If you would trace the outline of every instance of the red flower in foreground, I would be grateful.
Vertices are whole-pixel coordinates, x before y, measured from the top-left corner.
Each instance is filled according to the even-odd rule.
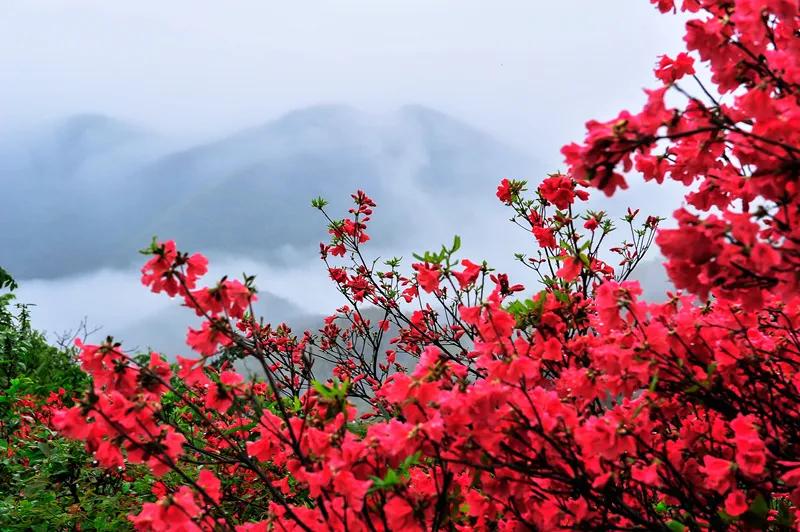
[[[559,209],[566,209],[573,203],[576,196],[583,200],[588,199],[588,193],[584,191],[575,189],[575,184],[571,178],[561,174],[555,174],[544,180],[539,186],[538,191],[543,198],[554,205]]]
[[[426,263],[417,263],[412,265],[417,272],[417,280],[419,284],[426,292],[431,293],[438,290],[441,271],[438,265],[433,265]]]
[[[466,259],[462,259],[461,264],[464,268],[463,272],[452,272],[458,281],[461,289],[465,289],[472,285],[478,278],[482,269],[482,267]]]
[[[506,203],[510,203],[513,195],[511,183],[506,177],[501,182],[497,189],[496,195],[500,201]]]
[[[573,281],[580,275],[583,265],[581,259],[574,257],[568,256],[563,260],[563,265],[557,272],[558,276],[566,281]]]
[[[555,238],[555,235],[552,229],[544,227],[533,227],[532,231],[536,239],[539,246],[543,248],[559,248]]]
[[[686,75],[690,75],[695,73],[694,66],[694,60],[687,54],[681,51],[674,60],[666,55],[661,56],[658,66],[655,71],[656,77],[665,83],[673,83]]]
[[[703,458],[703,465],[700,469],[705,475],[706,478],[705,483],[708,488],[715,490],[721,494],[726,493],[733,484],[733,465],[730,461],[708,455]]]
[[[741,490],[734,490],[726,497],[724,507],[726,512],[731,516],[738,517],[747,511],[750,508],[745,495]]]
[[[190,328],[187,337],[187,344],[200,354],[207,356],[213,355],[218,349],[220,345],[225,346],[231,345],[232,341],[229,335],[219,330],[225,325],[220,323],[213,324],[207,321],[204,321],[200,330]]]

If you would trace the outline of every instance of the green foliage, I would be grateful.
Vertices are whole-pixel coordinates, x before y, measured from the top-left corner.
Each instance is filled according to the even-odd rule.
[[[96,466],[91,455],[85,451],[83,444],[65,439],[49,428],[46,422],[47,402],[49,394],[63,388],[65,398],[83,393],[88,385],[88,379],[75,362],[75,349],[55,347],[49,344],[41,333],[31,328],[28,307],[15,303],[13,293],[0,294],[0,531],[92,530],[102,531],[131,529],[127,514],[138,511],[144,497],[150,497],[152,477],[142,468],[119,471],[107,471]],[[0,287],[15,289],[17,284],[0,268]]]
[[[451,262],[451,258],[461,247],[461,237],[455,234],[453,242],[450,248],[442,244],[441,250],[438,252],[425,251],[423,255],[413,254],[413,257],[419,261],[425,262],[431,264],[444,265],[448,270],[455,264]]]
[[[372,477],[373,484],[370,488],[370,492],[382,490],[390,490],[402,484],[408,480],[410,476],[410,468],[420,463],[421,452],[417,452],[407,457],[395,468],[389,468],[383,478],[376,477]]]
[[[43,335],[30,327],[28,306],[20,304],[13,304],[14,294],[2,294],[0,298],[0,390],[7,392],[12,386],[15,393],[43,396],[60,388],[77,391],[85,389],[87,378],[74,361],[75,352],[71,349],[60,349],[48,344]]]
[[[320,196],[321,197],[314,198],[311,203],[312,207],[318,209],[322,210],[324,207],[328,205],[328,201],[323,198]]]
[[[125,530],[130,528],[126,515],[137,510],[143,497],[149,495],[151,482],[142,475],[137,475],[144,481],[132,482],[120,472],[109,472],[95,466],[81,443],[70,441],[55,435],[42,425],[37,425],[30,436],[23,438],[12,438],[0,443],[0,451],[3,457],[0,461],[0,530],[75,530],[79,525],[81,530]],[[8,441],[12,442],[12,455],[2,446]]]
[[[334,378],[331,384],[326,384],[316,381],[312,381],[312,386],[316,391],[324,400],[340,402],[344,401],[346,399],[349,386],[349,382],[347,381],[341,382],[338,378]]]
[[[19,287],[11,275],[4,269],[0,266],[0,289],[6,288],[12,291]]]
[[[513,315],[517,322],[517,326],[523,329],[530,326],[535,326],[539,322],[546,298],[546,291],[543,290],[531,299],[519,300],[512,300],[505,308],[506,311]]]

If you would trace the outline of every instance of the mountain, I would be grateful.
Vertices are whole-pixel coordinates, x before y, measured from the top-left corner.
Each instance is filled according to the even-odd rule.
[[[312,198],[320,195],[331,201],[331,212],[339,215],[349,207],[349,194],[362,187],[381,207],[373,225],[373,233],[388,244],[395,242],[412,227],[422,227],[425,219],[408,206],[451,201],[477,192],[485,196],[502,176],[531,176],[541,172],[534,161],[488,134],[444,114],[422,106],[406,106],[389,116],[376,116],[342,105],[321,105],[293,111],[277,119],[212,142],[176,150],[141,128],[101,115],[81,115],[58,123],[51,132],[27,139],[12,150],[0,151],[0,185],[7,208],[0,210],[0,226],[15,228],[0,232],[0,263],[21,279],[64,276],[104,266],[126,266],[139,259],[135,252],[148,243],[153,234],[178,241],[183,248],[242,253],[275,261],[287,260],[296,249],[313,251],[326,232],[323,218],[309,206]]]
[[[74,116],[16,136],[6,135],[0,142],[0,189],[2,193],[2,206],[0,210],[0,260],[20,277],[50,276],[83,271],[88,264],[82,254],[91,244],[92,234],[113,211],[113,196],[109,197],[123,173],[131,171],[141,159],[158,153],[160,141],[158,137],[135,125],[98,114],[84,114]]]
[[[113,326],[113,334],[115,339],[122,342],[126,349],[135,351],[156,350],[174,359],[176,353],[186,357],[191,351],[186,342],[187,326],[199,327],[201,320],[190,310],[177,303],[129,323]],[[273,324],[284,323],[316,331],[322,325],[323,317],[305,312],[289,301],[267,292],[260,292],[258,301],[254,305],[255,314]],[[101,330],[100,337],[112,332],[108,325]]]
[[[102,160],[112,155],[116,155],[125,148],[143,141],[149,135],[144,129],[107,116],[96,114],[82,114],[73,116],[56,125],[50,138],[46,140],[31,153],[33,168],[40,173],[53,176],[60,175],[75,175],[79,173],[90,173],[93,164],[102,166]]]

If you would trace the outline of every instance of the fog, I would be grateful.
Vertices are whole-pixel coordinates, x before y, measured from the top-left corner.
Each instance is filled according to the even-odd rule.
[[[188,353],[184,343],[187,326],[197,326],[198,318],[177,299],[152,293],[141,284],[138,268],[103,269],[72,276],[47,279],[29,279],[22,282],[17,297],[19,302],[36,304],[31,309],[33,321],[54,340],[76,331],[83,322],[95,341],[111,334],[128,349],[152,348],[172,356]],[[426,220],[427,229],[413,231],[392,246],[380,245],[380,235],[363,247],[368,258],[403,256],[406,269],[410,267],[412,253],[438,249],[442,243],[450,243],[454,234],[460,234],[463,242],[459,256],[479,261],[485,259],[498,271],[510,273],[514,281],[525,283],[528,295],[540,289],[532,273],[520,265],[513,257],[514,252],[535,253],[535,245],[530,235],[508,221],[505,210],[493,208],[495,202],[484,202],[475,195],[459,205],[429,205],[423,194],[420,201],[413,206],[413,213]],[[255,275],[259,293],[256,311],[268,321],[275,323],[286,322],[295,328],[316,330],[322,318],[346,302],[329,279],[323,263],[317,257],[317,245],[308,248],[287,250],[293,259],[277,264],[217,250],[203,250],[210,259],[211,266],[207,279],[211,284],[224,275],[241,278],[241,274]],[[642,282],[646,297],[656,301],[669,289],[657,251],[653,249],[634,277]],[[643,205],[643,199],[653,196],[657,189],[651,185],[634,185],[631,190],[620,194],[632,205]],[[589,205],[601,206],[607,203],[602,197],[590,201]],[[612,212],[618,217],[623,215],[621,206]],[[652,213],[666,215],[663,208]]]
[[[381,112],[410,102],[430,106],[474,124],[518,146],[536,151],[548,166],[560,164],[559,146],[580,134],[584,122],[642,102],[641,88],[652,84],[651,70],[658,55],[680,49],[682,22],[679,17],[659,16],[649,2],[563,0],[552,2],[453,0],[326,1],[313,3],[248,0],[221,3],[208,0],[109,2],[101,0],[5,0],[0,8],[0,79],[3,89],[0,123],[5,128],[79,112],[98,112],[148,125],[165,132],[198,139],[215,137],[280,115],[289,110],[321,103],[345,103]]]
[[[252,1],[222,3],[207,1],[112,3],[95,0],[7,0],[0,8],[0,79],[4,98],[0,110],[0,263],[20,279],[19,301],[33,304],[33,323],[54,338],[85,320],[96,336],[111,334],[130,345],[179,352],[192,314],[164,296],[152,295],[138,283],[139,250],[153,234],[176,239],[181,247],[207,254],[213,262],[211,276],[256,274],[261,294],[260,308],[269,319],[309,326],[342,303],[317,257],[318,243],[326,238],[325,222],[308,204],[318,194],[331,201],[331,214],[343,217],[351,191],[362,187],[378,201],[368,254],[406,257],[463,236],[462,256],[482,260],[533,288],[531,276],[513,261],[514,252],[534,252],[532,238],[508,222],[509,214],[493,195],[502,177],[526,178],[534,184],[548,173],[563,169],[559,148],[583,136],[583,122],[640,105],[658,55],[680,49],[682,20],[658,15],[648,2],[516,2],[441,1],[284,3]],[[680,188],[639,183],[634,179],[630,190],[609,200],[594,190],[588,206],[620,217],[628,206],[642,207],[643,214],[669,215],[680,203]],[[651,292],[664,290],[663,275],[657,260],[644,268]]]

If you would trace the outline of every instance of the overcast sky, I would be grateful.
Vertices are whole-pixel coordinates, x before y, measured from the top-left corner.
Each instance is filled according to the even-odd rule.
[[[675,16],[660,16],[647,0],[474,1],[470,0],[359,0],[304,2],[188,0],[151,1],[65,0],[3,0],[0,4],[0,128],[12,128],[75,112],[100,112],[136,121],[172,134],[211,137],[272,118],[292,108],[323,102],[343,102],[380,113],[409,102],[430,105],[484,128],[529,151],[548,164],[560,164],[559,146],[581,134],[583,121],[601,117],[642,101],[641,87],[653,85],[651,70],[658,54],[679,49],[682,22]]]

